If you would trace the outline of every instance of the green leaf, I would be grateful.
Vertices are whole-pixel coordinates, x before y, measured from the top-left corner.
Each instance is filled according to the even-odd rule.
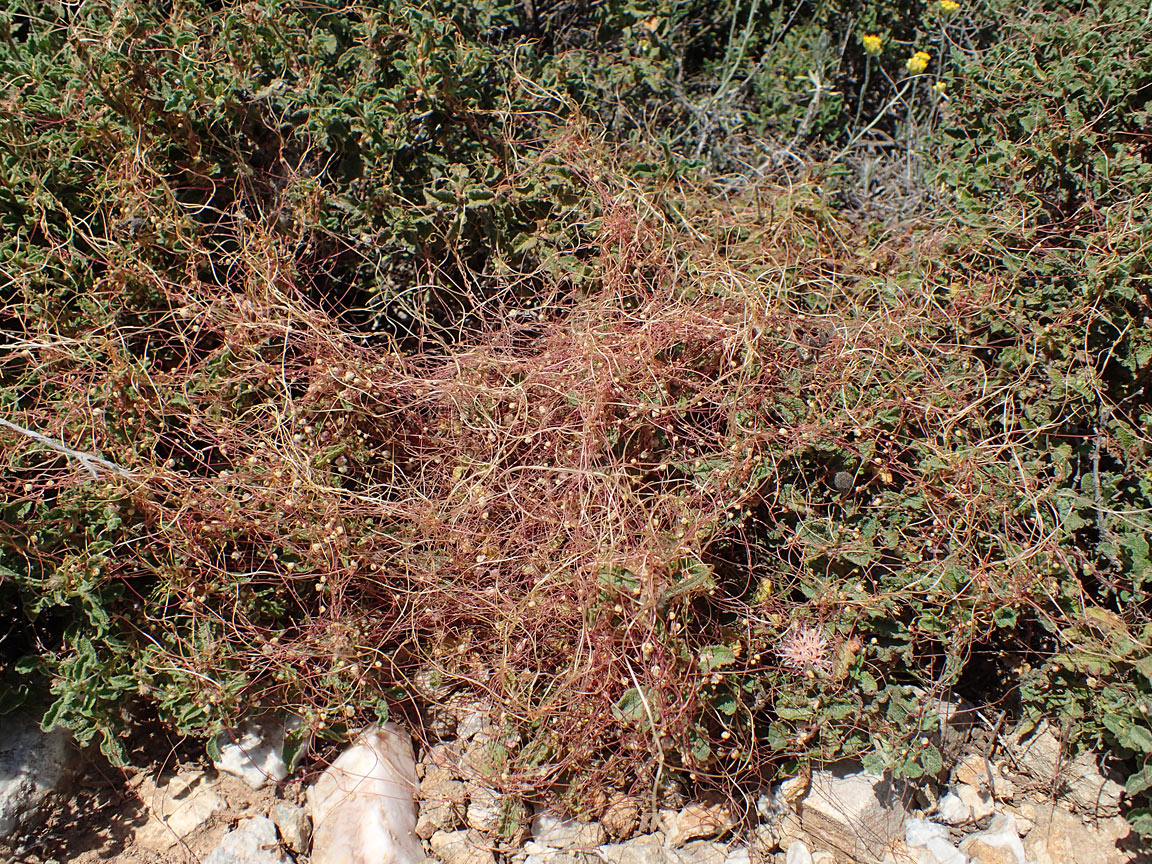
[[[287,769],[290,774],[294,772],[302,760],[309,753],[312,737],[304,725],[301,723],[287,731],[282,752],[282,758]]]
[[[1145,808],[1134,810],[1129,813],[1127,818],[1134,831],[1144,837],[1152,837],[1152,810]]]
[[[1152,764],[1147,764],[1140,770],[1130,776],[1127,780],[1125,786],[1125,790],[1129,796],[1137,795],[1152,786]]]
[[[841,720],[848,716],[858,713],[858,706],[850,702],[834,702],[824,709],[823,716],[826,720]]]
[[[727,716],[732,716],[736,713],[738,706],[738,701],[733,694],[729,693],[717,697],[713,704],[717,711]]]
[[[919,754],[919,761],[925,772],[926,773],[933,776],[939,775],[943,770],[944,764],[942,756],[939,750],[933,746],[929,746]]]
[[[730,665],[735,662],[735,655],[729,647],[722,645],[713,645],[702,649],[698,656],[698,665],[701,671],[708,672]]]
[[[996,626],[1003,628],[1010,628],[1016,626],[1018,618],[1018,612],[1015,608],[1007,606],[1003,606],[996,609],[993,615],[993,619]]]
[[[811,709],[806,706],[791,707],[785,706],[777,706],[776,711],[779,718],[785,720],[801,720],[808,719],[812,713]]]
[[[864,769],[869,773],[877,775],[881,775],[888,769],[888,762],[886,758],[882,753],[876,751],[872,751],[864,754],[861,760]]]
[[[1145,753],[1152,753],[1152,730],[1143,725],[1133,723],[1127,726],[1127,734],[1119,738],[1121,744],[1129,749]]]
[[[897,776],[913,779],[921,777],[925,773],[925,769],[915,757],[909,757],[897,766],[894,772]]]
[[[6,688],[0,689],[0,717],[22,707],[26,704],[27,699],[31,691],[27,684],[14,685]]]
[[[705,738],[698,736],[693,736],[690,746],[690,752],[692,756],[697,762],[702,763],[708,762],[712,754],[711,748],[709,743]]]
[[[1103,724],[1115,737],[1118,743],[1124,748],[1141,753],[1152,753],[1152,731],[1146,726],[1130,717],[1109,712],[1101,717]]]
[[[624,722],[641,723],[648,724],[648,713],[645,706],[645,700],[650,694],[646,692],[643,694],[635,688],[630,688],[624,692],[618,703],[613,709],[614,716],[619,720]]]
[[[389,703],[383,699],[379,699],[374,706],[374,711],[378,723],[383,724],[389,721],[390,714]]]
[[[1152,683],[1152,656],[1147,656],[1133,662],[1134,668],[1150,683]]]

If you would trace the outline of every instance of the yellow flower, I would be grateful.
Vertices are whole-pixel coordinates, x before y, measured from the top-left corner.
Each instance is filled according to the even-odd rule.
[[[947,82],[938,80],[932,85],[932,89],[938,96],[942,96],[946,93],[947,87]]]
[[[950,14],[959,10],[960,4],[954,0],[940,0],[939,6],[942,12],[946,14]]]
[[[913,56],[908,59],[905,64],[908,71],[914,75],[919,74],[925,71],[931,58],[928,53],[921,51],[916,51]]]
[[[874,34],[870,34],[862,37],[861,41],[866,54],[875,56],[880,53],[882,45],[882,40],[880,36]]]

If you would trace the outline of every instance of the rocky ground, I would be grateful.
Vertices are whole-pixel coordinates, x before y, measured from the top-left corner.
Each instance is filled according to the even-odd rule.
[[[338,816],[322,798],[347,790],[332,768],[317,781],[291,777],[282,759],[283,730],[273,725],[248,727],[233,741],[224,741],[214,765],[195,757],[169,759],[146,770],[117,771],[94,759],[82,760],[62,734],[44,735],[23,717],[0,717],[0,861],[31,864],[117,862],[136,864],[409,864],[423,854],[443,864],[843,864],[1134,864],[1152,859],[1121,815],[1122,788],[1088,756],[1064,759],[1058,735],[1048,726],[1002,737],[992,749],[986,739],[962,735],[952,741],[953,765],[940,782],[905,785],[867,773],[856,763],[831,766],[760,791],[747,807],[724,801],[666,801],[652,814],[649,799],[619,794],[607,798],[599,820],[582,822],[528,810],[483,782],[495,748],[508,746],[475,710],[461,716],[450,741],[422,749],[414,766],[404,746],[382,759],[394,768],[395,791],[380,785],[368,799],[391,802],[366,834],[334,827]],[[408,847],[386,827],[413,819],[416,838]],[[311,815],[318,812],[323,823],[313,843]],[[336,764],[354,765],[356,755],[349,750]],[[416,810],[403,791],[415,784]]]

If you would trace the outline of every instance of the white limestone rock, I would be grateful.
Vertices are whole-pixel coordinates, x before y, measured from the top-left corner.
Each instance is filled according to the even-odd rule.
[[[730,804],[723,800],[708,802],[692,802],[679,811],[661,811],[659,815],[660,824],[666,835],[666,842],[669,847],[675,848],[683,845],[690,840],[720,836],[732,828],[735,822]]]
[[[972,809],[954,792],[950,791],[940,799],[937,805],[937,815],[941,820],[950,825],[961,825],[972,820]]]
[[[204,860],[204,864],[292,864],[291,860],[280,850],[275,826],[270,819],[262,817],[245,820],[237,829],[226,834],[221,842]]]
[[[1078,808],[1096,817],[1118,815],[1124,791],[1120,784],[1102,774],[1092,753],[1082,753],[1072,758],[1051,725],[1041,722],[1028,738],[1016,733],[1008,740],[1008,748],[1015,760],[1026,773],[1050,786],[1056,782],[1066,787],[1066,797]]]
[[[136,829],[134,839],[141,846],[153,852],[163,853],[175,847],[198,830],[217,812],[225,808],[225,802],[212,786],[212,779],[205,771],[195,771],[180,774],[159,786],[153,786],[149,780],[137,791],[148,810],[148,820]]]
[[[312,830],[310,820],[306,811],[302,808],[287,802],[279,802],[272,809],[271,816],[285,845],[291,850],[297,853],[307,853],[310,842]]]
[[[575,849],[590,849],[605,843],[605,831],[598,822],[580,822],[573,819],[561,817],[543,810],[533,818],[531,825],[531,833],[533,841],[543,846],[560,850]]]
[[[1028,864],[1025,850],[1019,836],[1014,818],[1010,814],[1001,813],[994,816],[988,830],[967,836],[960,844],[960,851],[985,864]]]
[[[920,855],[920,860],[926,864],[968,864],[969,858],[952,844],[948,830],[943,826],[923,819],[911,818],[905,822],[905,841],[907,846],[913,849],[923,849],[925,854]]]
[[[637,837],[622,843],[603,845],[597,848],[597,853],[606,864],[671,864],[675,864],[675,860],[665,846],[663,837],[658,833]]]
[[[414,795],[418,784],[410,735],[394,724],[388,723],[368,730],[359,737],[354,745],[344,751],[306,793],[313,824],[312,864],[421,864],[426,858],[416,833],[417,810]]]
[[[482,836],[473,831],[461,830],[452,832],[437,832],[431,836],[430,845],[435,855],[444,864],[495,864],[494,852],[486,844]]]
[[[77,757],[66,730],[56,729],[45,734],[31,715],[18,712],[0,717],[0,839],[8,836],[19,826],[33,820],[44,798],[61,787],[76,765]]]
[[[957,785],[955,792],[957,796],[964,805],[968,807],[973,821],[980,821],[994,813],[995,807],[988,792],[969,785],[961,783]]]
[[[835,851],[848,860],[878,859],[883,856],[885,848],[901,836],[906,809],[902,796],[888,779],[860,770],[858,766],[842,765],[830,770],[814,770],[807,793],[798,805],[800,825],[805,835],[821,847]]]
[[[251,721],[245,724],[238,735],[233,733],[223,733],[215,740],[219,755],[214,761],[214,767],[219,771],[241,778],[253,789],[258,789],[270,782],[277,782],[288,776],[288,770],[283,758],[286,730],[284,725],[273,720],[259,722]]]

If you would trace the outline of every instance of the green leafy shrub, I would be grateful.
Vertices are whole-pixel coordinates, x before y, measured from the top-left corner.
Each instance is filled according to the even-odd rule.
[[[950,158],[941,161],[937,179],[956,201],[958,221],[978,229],[978,243],[964,254],[1004,284],[1003,301],[973,317],[968,332],[979,335],[991,380],[1010,387],[1025,379],[1022,415],[1034,429],[1049,429],[1044,450],[1059,488],[1051,507],[1069,537],[1066,574],[1052,589],[1062,616],[1040,618],[1055,654],[1025,671],[1022,696],[1027,713],[1056,712],[1073,739],[1125,756],[1133,773],[1130,795],[1146,791],[1144,764],[1152,753],[1146,675],[1149,580],[1152,576],[1147,542],[1152,491],[1148,477],[1149,436],[1152,426],[1145,393],[1152,342],[1146,311],[1151,298],[1146,230],[1152,193],[1152,166],[1141,140],[1149,131],[1148,90],[1152,72],[1147,10],[1136,3],[1045,4],[1005,14],[1000,38],[980,55],[962,59],[954,116],[942,142]],[[1141,832],[1152,831],[1146,806],[1131,813]]]

